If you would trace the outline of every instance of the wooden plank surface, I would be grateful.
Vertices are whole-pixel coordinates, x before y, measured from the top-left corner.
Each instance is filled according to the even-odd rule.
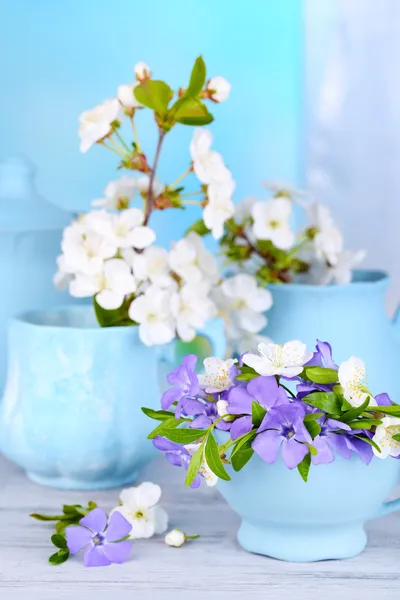
[[[215,489],[203,487],[200,491],[186,489],[183,485],[181,470],[168,466],[160,457],[142,473],[141,479],[159,483],[163,489],[163,504],[170,516],[170,523],[190,534],[199,533],[201,538],[179,549],[167,547],[162,536],[134,543],[131,560],[121,566],[116,564],[106,568],[85,568],[78,557],[56,567],[48,564],[47,559],[52,550],[48,526],[28,518],[30,512],[57,512],[63,503],[85,503],[91,498],[108,510],[116,504],[118,490],[95,492],[67,492],[41,487],[29,481],[19,469],[0,456],[0,600],[114,600],[136,598],[142,600],[240,600],[252,599],[285,600],[400,600],[400,513],[372,522],[368,525],[369,545],[361,556],[349,560],[302,564],[286,563],[247,553],[238,546],[235,536],[239,520]]]

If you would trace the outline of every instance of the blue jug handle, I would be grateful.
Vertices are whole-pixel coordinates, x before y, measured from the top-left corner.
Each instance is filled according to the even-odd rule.
[[[382,517],[390,514],[399,510],[400,510],[400,498],[395,500],[383,503],[378,512],[376,516],[377,517]]]

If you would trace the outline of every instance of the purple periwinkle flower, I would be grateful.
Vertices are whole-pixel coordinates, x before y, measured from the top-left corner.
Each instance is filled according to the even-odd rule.
[[[281,453],[283,461],[289,469],[295,468],[303,459],[309,451],[307,443],[312,444],[312,439],[303,422],[305,412],[301,404],[293,401],[291,404],[278,406],[270,409],[265,416],[261,424],[256,437],[252,444],[253,449],[266,463],[274,463],[277,459],[280,447],[282,447]]]
[[[315,366],[324,367],[335,370],[338,370],[338,367],[335,363],[332,358],[332,346],[327,342],[323,342],[317,339],[316,349],[311,360],[304,366]]]
[[[195,401],[199,403],[196,407],[193,405],[193,412],[189,412],[188,407],[190,401],[186,402],[184,408],[184,414],[194,416],[194,418],[190,425],[191,428],[200,429],[207,429],[215,420],[219,418],[217,402],[213,402],[205,400],[203,401]],[[215,427],[226,431],[230,429],[231,423],[224,420],[219,420]]]
[[[188,400],[195,400],[195,398],[200,392],[200,388],[197,376],[194,371],[197,361],[197,356],[189,354],[183,357],[182,364],[177,367],[167,376],[167,380],[170,385],[175,386],[163,392],[161,403],[163,410],[168,410],[175,401],[177,404],[175,413],[177,418],[180,417],[182,408]]]
[[[131,549],[132,543],[127,540],[123,540],[130,532],[132,528],[131,524],[117,511],[112,514],[107,526],[107,515],[101,508],[97,507],[79,521],[80,525],[72,525],[67,527],[65,531],[67,544],[70,553],[74,554],[85,548],[84,557],[84,564],[89,567],[94,566],[107,566],[113,563],[122,563],[127,559]]]
[[[192,456],[188,449],[184,446],[159,436],[158,436],[153,439],[153,444],[155,448],[164,452],[167,460],[174,466],[182,467],[187,470]],[[199,488],[201,481],[200,474],[197,474],[191,486],[193,488]]]

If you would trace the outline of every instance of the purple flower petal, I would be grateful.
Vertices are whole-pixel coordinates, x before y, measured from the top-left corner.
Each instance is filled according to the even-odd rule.
[[[201,429],[208,428],[212,423],[213,422],[211,418],[205,415],[200,415],[194,419],[191,423],[189,427],[192,428],[197,429]]]
[[[253,398],[249,393],[246,388],[238,387],[233,387],[229,390],[228,397],[228,403],[227,412],[232,415],[241,414],[252,414],[252,406]]]
[[[176,452],[168,452],[168,450],[165,454],[165,458],[174,466],[182,467],[182,459],[181,455]]]
[[[127,536],[131,532],[132,526],[127,520],[119,511],[115,511],[111,515],[105,536],[108,542],[116,542]]]
[[[231,424],[230,433],[231,439],[234,440],[251,431],[252,427],[253,427],[252,422],[252,416],[244,416],[237,419]]]
[[[178,388],[171,388],[167,390],[162,394],[161,402],[161,406],[163,410],[168,410],[170,407],[174,402],[178,402],[182,395],[182,391]]]
[[[313,465],[326,464],[333,462],[335,458],[333,453],[328,444],[326,436],[318,436],[313,440],[312,444],[316,449],[318,453],[316,456],[312,455],[311,460]]]
[[[282,458],[284,462],[289,469],[292,469],[298,466],[298,465],[309,451],[307,445],[298,442],[293,438],[283,440],[282,447]]]
[[[93,534],[90,530],[85,527],[78,525],[72,525],[65,528],[66,539],[68,548],[71,554],[75,554],[81,550],[91,541]]]
[[[373,455],[373,451],[371,446],[367,443],[362,440],[352,437],[346,435],[346,442],[349,447],[358,455],[364,464],[369,465],[372,459]]]
[[[352,453],[346,442],[346,436],[344,435],[331,433],[327,437],[327,442],[339,455],[347,460],[351,458]]]
[[[96,546],[91,544],[85,551],[83,561],[85,566],[90,567],[103,566],[107,566],[111,564],[111,561],[104,555],[103,550],[103,546]]]
[[[89,528],[93,533],[103,533],[106,527],[107,523],[107,516],[103,509],[96,507],[95,509],[89,512],[86,516],[82,518],[79,522],[82,526]]]
[[[280,446],[282,442],[282,438],[279,431],[273,430],[269,430],[258,434],[252,444],[253,450],[266,462],[270,464],[274,463],[276,461],[279,451]]]
[[[196,355],[192,354],[188,354],[183,357],[182,361],[182,365],[189,371],[194,371],[197,363],[198,358]]]
[[[284,389],[279,387],[275,377],[271,376],[260,376],[250,381],[247,387],[247,392],[265,408],[270,408],[274,406],[279,397],[279,389]]]
[[[375,399],[378,405],[381,406],[388,406],[392,405],[392,402],[388,394],[386,393],[382,393],[375,396]]]
[[[219,429],[223,431],[229,431],[231,428],[231,424],[233,424],[229,421],[221,420],[215,425],[216,429]]]
[[[332,358],[332,349],[331,345],[327,342],[322,342],[324,341],[317,340],[317,346],[316,344],[317,351],[319,351],[322,357],[324,363],[327,368],[335,370],[338,370],[338,366],[334,362]]]
[[[170,451],[181,450],[182,446],[175,442],[173,442],[167,439],[160,436],[156,436],[152,441],[155,448],[162,451]]]
[[[204,412],[206,405],[202,402],[199,400],[194,399],[190,398],[186,398],[183,403],[183,410],[186,415],[191,416],[202,414]]]
[[[106,544],[101,548],[105,556],[111,563],[115,563],[120,564],[124,562],[128,557],[130,553],[132,547],[132,543],[128,540],[116,543]]]

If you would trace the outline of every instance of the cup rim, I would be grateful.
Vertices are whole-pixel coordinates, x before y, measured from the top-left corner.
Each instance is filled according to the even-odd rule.
[[[279,289],[279,291],[290,291],[295,290],[300,291],[310,291],[323,294],[337,292],[338,290],[343,291],[356,288],[365,290],[369,288],[386,287],[390,280],[390,276],[387,271],[379,269],[357,269],[353,271],[353,276],[371,275],[371,279],[367,280],[353,280],[348,284],[339,285],[341,284],[321,285],[295,282],[278,284],[268,284],[267,287],[273,291]]]
[[[65,312],[74,313],[87,313],[94,310],[92,305],[74,305],[58,305],[48,309],[32,309],[21,312],[11,316],[10,323],[17,323],[33,329],[48,331],[76,331],[81,333],[86,332],[95,333],[101,336],[104,332],[117,331],[123,331],[125,332],[129,330],[133,333],[138,333],[138,326],[130,325],[126,325],[114,327],[102,327],[94,320],[93,324],[90,324],[84,327],[80,327],[76,325],[69,325],[47,324],[43,322],[36,322],[32,319],[34,315],[57,315]]]

